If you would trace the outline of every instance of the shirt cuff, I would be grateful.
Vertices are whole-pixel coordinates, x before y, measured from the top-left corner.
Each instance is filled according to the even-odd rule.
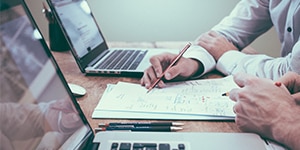
[[[247,55],[238,51],[233,50],[225,53],[220,57],[216,65],[216,69],[225,75],[231,75],[236,67],[237,67],[238,63]],[[234,61],[233,59],[234,57]]]
[[[183,56],[183,57],[190,58],[200,61],[203,64],[204,68],[204,72],[201,74],[197,76],[193,76],[192,78],[198,78],[205,74],[205,73],[209,72],[214,69],[215,69],[216,63],[213,57],[203,48],[199,46],[193,45],[187,50]]]

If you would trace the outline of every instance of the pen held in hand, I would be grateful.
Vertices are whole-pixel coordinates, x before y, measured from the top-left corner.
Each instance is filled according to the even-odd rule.
[[[229,92],[226,92],[221,95],[223,96],[229,96]]]
[[[283,84],[280,82],[275,82],[274,85],[278,87],[279,87]],[[229,96],[229,92],[226,92],[221,95],[223,96]]]
[[[175,64],[182,56],[187,50],[191,45],[191,43],[188,43],[180,52],[172,61],[170,64],[165,70],[158,78],[150,87],[147,92],[148,93],[155,87],[164,76],[167,71],[174,65],[175,65]]]

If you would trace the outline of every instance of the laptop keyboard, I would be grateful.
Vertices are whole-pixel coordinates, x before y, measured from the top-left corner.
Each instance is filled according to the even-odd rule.
[[[144,57],[146,55],[147,51],[137,50],[116,50],[108,56],[105,61],[102,62],[95,68],[100,69],[119,70],[135,70]]]
[[[111,145],[111,150],[185,150],[185,144],[183,143],[138,143],[120,142],[113,142]]]

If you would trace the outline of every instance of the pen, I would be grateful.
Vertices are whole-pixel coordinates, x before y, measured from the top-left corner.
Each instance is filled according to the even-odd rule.
[[[156,86],[168,70],[174,65],[175,65],[175,64],[182,56],[187,50],[191,45],[191,43],[188,43],[180,52],[172,61],[170,64],[165,70],[158,78],[150,87],[147,92],[148,93]]]
[[[274,84],[278,87],[280,87],[282,83],[280,82],[275,82]]]
[[[280,82],[275,82],[274,85],[278,87],[279,87],[283,84]],[[223,93],[222,96],[229,96],[229,92],[225,92],[227,93]]]
[[[229,92],[225,92],[227,93],[223,93],[222,96],[229,96]]]
[[[108,126],[110,127],[100,128],[95,128],[96,133],[98,131],[111,131],[120,130],[137,131],[157,131],[161,132],[176,131],[184,129],[180,127],[166,126],[139,126],[133,127],[127,126],[123,127],[113,126]]]
[[[129,125],[138,126],[182,126],[185,124],[178,122],[112,122],[110,123],[99,123],[98,126],[100,127],[107,126],[105,127],[110,126],[125,126]]]

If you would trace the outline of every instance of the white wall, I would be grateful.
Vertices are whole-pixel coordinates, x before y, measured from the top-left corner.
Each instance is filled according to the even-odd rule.
[[[97,21],[107,41],[177,41],[192,41],[200,34],[208,30],[230,12],[235,5],[239,0],[189,0],[88,0]],[[279,56],[280,45],[278,39],[273,29],[265,35],[261,37],[251,45],[258,51],[273,56]],[[45,26],[45,20],[40,13],[40,15],[36,14],[38,23],[43,25],[43,34],[48,36],[46,27]],[[35,0],[27,0],[33,7],[31,8],[35,9],[40,8],[35,12],[41,12],[41,2],[40,4]]]

